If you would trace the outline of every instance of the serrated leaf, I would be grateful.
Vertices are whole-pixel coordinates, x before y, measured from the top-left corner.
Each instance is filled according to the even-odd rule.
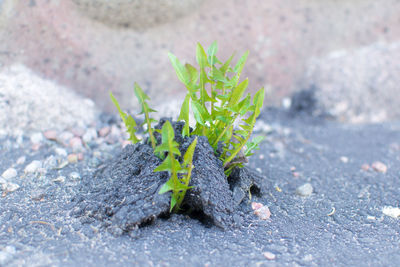
[[[135,127],[137,126],[136,122],[133,117],[123,112],[118,102],[111,92],[110,93],[110,97],[112,101],[117,108],[121,118],[123,121],[127,129],[128,135],[129,133],[129,138],[128,140],[135,144],[136,143],[140,141],[135,135],[136,131]]]
[[[185,66],[186,69],[189,76],[190,85],[191,85],[189,89],[191,89],[192,92],[194,88],[192,85],[194,85],[197,81],[199,77],[199,74],[196,68],[190,64],[186,63]]]
[[[186,123],[185,124],[182,130],[182,136],[185,137],[190,135],[189,116],[189,108],[190,96],[191,95],[187,94],[182,104],[179,117],[178,116],[178,120],[182,120]]]
[[[257,136],[253,138],[251,142],[247,142],[246,145],[245,156],[249,156],[252,155],[251,151],[254,150],[258,150],[259,148],[259,144],[263,141],[265,137],[263,136]]]
[[[239,102],[242,97],[242,96],[248,85],[248,79],[245,79],[245,80],[238,85],[238,86],[233,89],[229,102],[229,106],[231,106],[235,105]]]
[[[200,43],[197,43],[196,54],[196,59],[201,69],[203,69],[209,66],[208,62],[207,55],[204,50]]]
[[[154,169],[154,172],[171,171],[172,165],[171,161],[171,157],[168,153],[168,155],[161,164]]]
[[[158,193],[159,194],[163,194],[169,191],[172,191],[174,187],[173,181],[174,180],[170,178],[167,182],[163,184]]]
[[[230,64],[232,60],[233,59],[235,54],[232,54],[230,58],[225,62],[223,66],[221,66],[220,70],[223,75],[227,74],[226,73],[229,69]]]
[[[206,109],[199,103],[195,101],[193,101],[192,100],[191,105],[193,112],[193,114],[197,122],[202,125],[205,126],[205,122],[209,120],[210,116],[210,115]]]
[[[180,81],[187,86],[189,85],[190,78],[189,74],[183,64],[180,63],[176,56],[171,53],[168,53],[168,58],[169,56],[172,65],[175,70],[177,76]]]
[[[184,165],[192,165],[193,156],[194,154],[195,148],[197,144],[197,137],[196,137],[189,146],[187,150],[184,155]]]
[[[249,55],[249,51],[246,51],[242,56],[237,63],[234,68],[234,72],[237,73],[240,77],[240,75],[245,64],[248,56]]]
[[[208,57],[208,61],[211,66],[212,66],[216,63],[215,58],[216,60],[215,56],[218,50],[218,48],[217,41],[214,41],[210,46],[207,51]]]

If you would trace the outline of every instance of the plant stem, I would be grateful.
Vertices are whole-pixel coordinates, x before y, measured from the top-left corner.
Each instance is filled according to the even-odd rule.
[[[252,133],[252,129],[248,134],[246,138],[242,144],[240,144],[240,145],[228,158],[224,160],[223,165],[224,166],[225,166],[235,158],[235,157],[241,150],[247,142],[250,137]]]
[[[218,142],[223,136],[230,127],[231,127],[232,123],[231,123],[227,125],[226,125],[224,129],[217,138],[212,145],[212,147],[216,146],[218,143]],[[239,114],[237,114],[233,117],[232,121],[234,122]]]

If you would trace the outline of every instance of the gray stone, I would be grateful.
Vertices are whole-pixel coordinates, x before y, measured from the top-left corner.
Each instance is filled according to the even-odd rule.
[[[313,192],[313,186],[309,183],[305,183],[307,184],[304,184],[296,189],[296,194],[300,196],[306,197],[310,196]]]
[[[42,162],[38,161],[39,160],[35,160],[33,161],[25,167],[24,172],[27,173],[33,173],[37,171],[38,171],[39,168],[42,168]]]
[[[304,81],[305,87],[315,86],[316,90],[316,97],[320,108],[325,110],[331,115],[342,121],[354,123],[371,122],[381,122],[390,119],[400,118],[400,97],[398,85],[400,82],[400,64],[400,42],[392,43],[384,43],[382,42],[351,50],[342,50],[333,52],[322,58],[310,61],[307,74]]]
[[[17,172],[16,169],[12,168],[11,168],[7,169],[7,170],[3,172],[2,177],[7,180],[9,180],[17,176]]]
[[[171,21],[193,12],[205,1],[203,0],[187,0],[183,1],[179,0],[154,0],[150,1],[144,0],[115,0],[111,1],[105,0],[73,0],[77,7],[81,12],[94,19],[109,25],[126,28],[143,29],[151,27]]]

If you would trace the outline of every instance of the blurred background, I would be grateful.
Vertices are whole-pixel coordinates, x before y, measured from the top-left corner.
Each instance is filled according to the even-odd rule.
[[[291,104],[288,99],[295,92],[312,91],[319,106],[341,121],[354,123],[367,122],[378,122],[400,118],[400,0],[248,0],[93,0],[0,0],[0,71],[16,76],[26,71],[92,99],[101,110],[115,112],[108,94],[111,89],[124,108],[134,108],[136,104],[133,92],[133,83],[138,82],[152,100],[150,105],[158,109],[173,107],[179,108],[186,89],[179,83],[167,57],[169,51],[181,59],[193,64],[195,60],[195,46],[198,41],[206,48],[216,39],[219,45],[218,58],[227,59],[234,51],[239,56],[248,49],[250,54],[242,76],[250,78],[250,88],[254,92],[261,87],[266,87],[266,105],[278,106]],[[19,88],[4,88],[9,91]]]

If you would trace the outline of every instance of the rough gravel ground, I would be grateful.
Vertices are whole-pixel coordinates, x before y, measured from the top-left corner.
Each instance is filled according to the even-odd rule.
[[[139,234],[115,236],[95,222],[83,222],[70,214],[72,207],[71,198],[78,192],[84,177],[91,177],[99,165],[108,161],[122,150],[119,144],[112,146],[99,157],[89,150],[83,160],[60,169],[48,168],[24,175],[24,167],[34,159],[44,160],[55,152],[48,142],[36,151],[31,150],[31,144],[27,138],[17,143],[11,137],[0,140],[0,168],[1,172],[12,166],[18,171],[18,176],[12,180],[21,187],[13,192],[4,193],[0,199],[0,266],[125,266],[129,265],[146,266],[370,266],[397,266],[400,261],[400,219],[383,214],[383,207],[400,207],[400,123],[392,123],[372,125],[344,125],[304,115],[292,117],[282,111],[266,110],[261,117],[266,127],[259,127],[259,133],[268,135],[249,165],[266,176],[261,185],[262,197],[253,196],[252,200],[268,206],[272,214],[269,220],[262,220],[253,214],[248,201],[248,215],[240,227],[223,230],[217,227],[203,224],[198,220],[182,215],[173,215],[169,218],[159,219],[141,228]],[[313,188],[311,195],[304,197],[298,195],[295,190],[308,182]],[[384,168],[367,169],[365,164],[371,165],[377,161],[381,162],[388,168],[384,174]],[[15,164],[19,156],[27,156],[24,164]],[[65,176],[63,182],[55,178]]]

